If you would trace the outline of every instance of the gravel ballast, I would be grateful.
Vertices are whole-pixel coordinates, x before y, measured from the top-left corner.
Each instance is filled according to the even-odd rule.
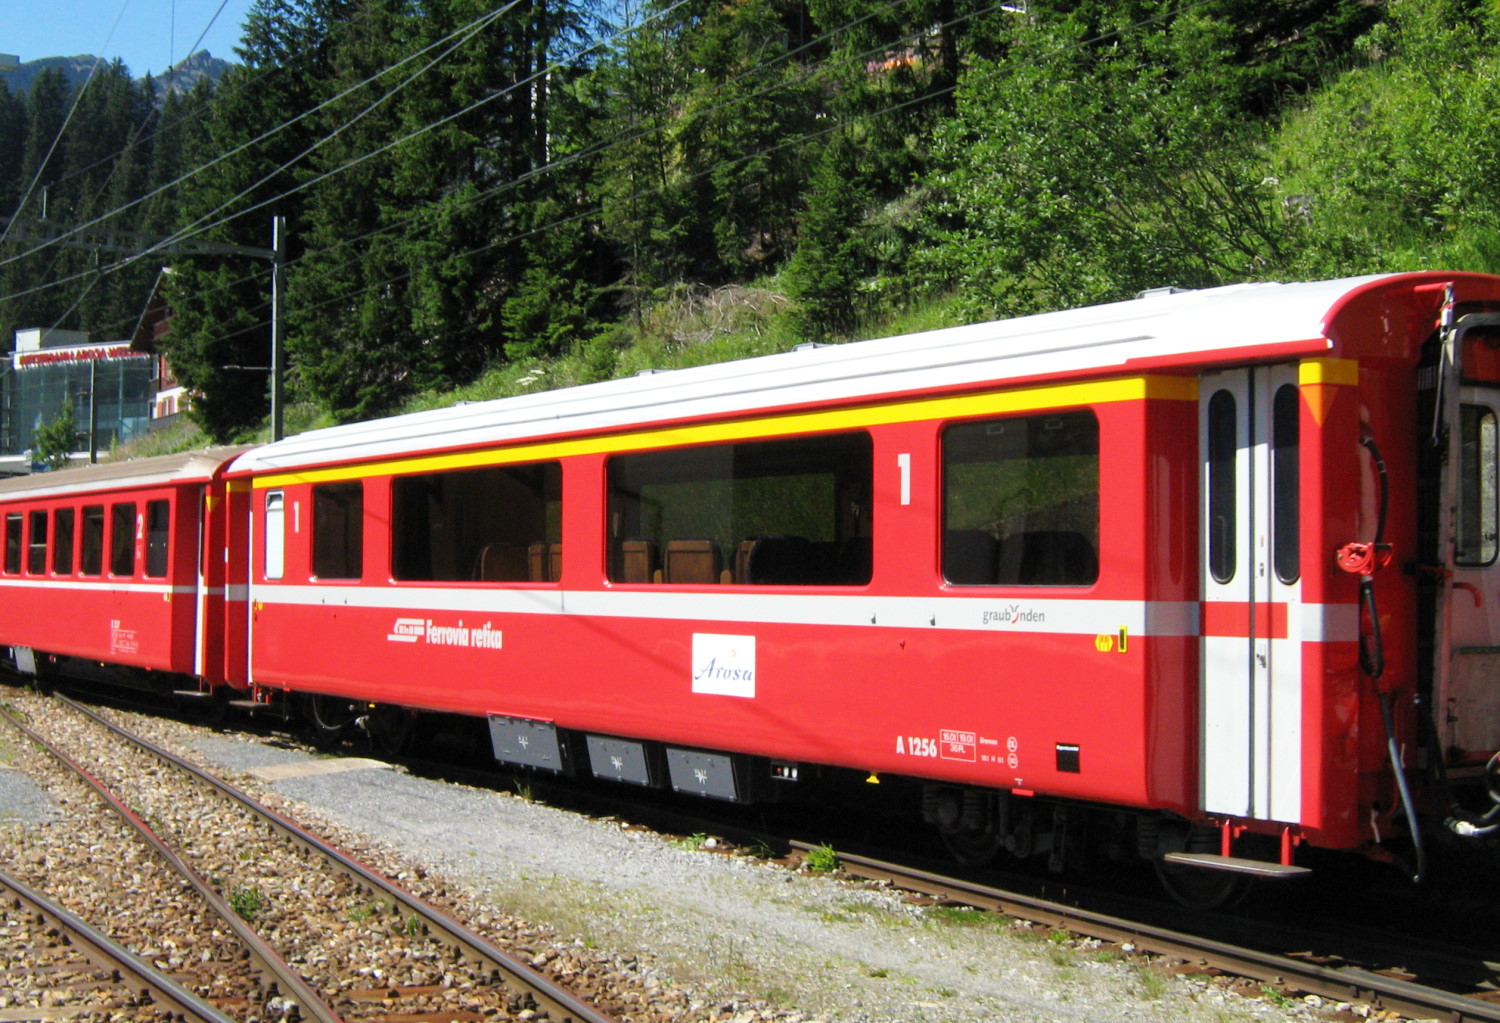
[[[890,889],[798,872],[754,858],[695,848],[613,822],[554,809],[511,794],[416,778],[385,765],[349,757],[332,760],[282,744],[154,719],[132,717],[129,726],[250,788],[291,801],[293,812],[392,876],[441,878],[446,896],[477,917],[506,915],[524,918],[556,942],[617,960],[679,1019],[752,1023],[763,1020],[925,1023],[929,1021],[1141,1021],[1147,1023],[1262,1021],[1384,1015],[1355,1007],[1244,997],[1210,978],[1169,975],[1138,957],[987,914],[912,904]],[[17,809],[3,775],[0,769],[0,828]],[[535,955],[539,967],[557,955],[546,948]]]

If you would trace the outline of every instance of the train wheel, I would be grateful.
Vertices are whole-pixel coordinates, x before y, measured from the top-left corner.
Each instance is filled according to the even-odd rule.
[[[340,741],[357,718],[359,705],[346,699],[318,694],[310,694],[306,700],[306,718],[315,742],[326,745],[334,744]]]
[[[1192,852],[1218,852],[1219,836],[1210,829],[1197,826],[1169,826],[1159,829],[1153,827],[1150,833],[1153,841],[1158,843],[1153,860],[1158,879],[1169,896],[1180,905],[1193,910],[1212,910],[1232,905],[1249,893],[1250,880],[1242,874],[1208,868],[1171,863],[1162,859],[1160,854],[1174,849]]]
[[[1250,882],[1244,875],[1218,870],[1169,863],[1158,860],[1155,865],[1159,881],[1170,897],[1180,905],[1193,910],[1209,910],[1229,907],[1240,901],[1249,892]]]
[[[940,831],[941,838],[950,855],[959,863],[968,866],[985,866],[991,864],[1005,847],[1004,837],[997,828],[983,829],[957,829]]]
[[[381,704],[371,709],[367,722],[368,732],[377,749],[388,756],[399,756],[406,752],[416,731],[417,714],[403,707]]]

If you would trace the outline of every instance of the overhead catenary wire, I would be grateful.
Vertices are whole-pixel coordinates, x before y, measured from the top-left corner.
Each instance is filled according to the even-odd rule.
[[[564,66],[564,62],[560,60],[523,80],[487,96],[455,112],[428,123],[324,173],[233,214],[205,224],[202,217],[188,228],[183,229],[137,253],[95,270],[78,273],[27,289],[0,296],[0,300],[14,299],[47,290],[90,277],[97,273],[112,273],[124,268],[173,244],[191,239],[215,227],[223,225],[273,203],[277,202],[408,141],[511,93]],[[323,108],[414,58],[470,27],[466,26],[436,43],[428,46],[388,68],[270,131],[230,151],[184,177],[189,177],[265,139],[314,112]],[[76,227],[23,253],[0,260],[2,266],[35,253],[97,225],[115,214],[131,207],[184,180],[180,178],[124,205],[112,213]],[[569,56],[566,60],[573,60],[603,45],[607,40],[600,40]],[[519,0],[512,1],[482,17],[487,19],[498,16],[515,5]],[[277,172],[287,170],[306,153],[277,167]],[[683,5],[688,0],[677,0],[662,16]],[[221,212],[227,202],[213,212]]]
[[[101,278],[95,277],[66,309],[55,317],[51,329],[56,330],[81,304]],[[217,9],[189,49],[190,54],[196,50],[223,12],[229,0],[221,0]],[[103,197],[120,166],[120,162],[117,158],[95,192],[95,203]],[[140,121],[133,130],[123,152],[128,152],[139,140],[146,126],[150,121],[149,117]],[[175,46],[175,0],[172,6],[171,30],[173,35],[171,46]],[[54,258],[53,267],[58,262]],[[168,89],[171,90],[170,79]],[[171,51],[169,48],[169,63]]]
[[[3,297],[16,298],[92,277],[97,273],[111,273],[129,266],[138,259],[158,251],[165,245],[188,239],[273,204],[423,134],[530,84],[590,52],[666,17],[687,1],[679,1],[638,24],[622,29],[609,38],[595,42],[522,80],[440,119],[422,126],[374,150],[361,154],[341,165],[287,190],[211,223],[204,224],[200,221],[173,234],[167,241],[127,258],[93,271],[82,272]],[[502,193],[539,176],[602,153],[616,145],[625,144],[655,133],[662,129],[652,128],[627,136],[606,141],[592,148],[530,170],[515,178],[495,186],[470,200],[466,204]],[[838,29],[827,32],[794,51],[753,67],[719,86],[725,88],[744,77],[773,66],[816,44],[852,28],[860,23],[899,5],[899,0],[894,0],[885,6],[853,20]],[[884,52],[894,45],[908,41],[922,33],[911,32],[850,57],[849,62],[862,62],[873,54]],[[397,224],[338,244],[347,245],[419,220],[423,214],[419,213]],[[947,24],[954,24],[1004,8],[1002,4],[995,5],[955,19]],[[827,73],[822,70],[809,73],[790,83],[778,83],[769,89],[780,88],[806,81]],[[730,103],[726,102],[694,112],[693,116],[704,116],[722,109]],[[764,95],[768,89],[763,89],[747,96],[729,102],[743,102]],[[296,158],[281,165],[276,172],[266,175],[263,181],[288,168],[296,162]],[[922,102],[952,90],[942,90],[923,97]],[[1,266],[20,256],[0,260]],[[214,212],[220,212],[231,203],[224,203]],[[769,152],[783,147],[777,146],[764,152]],[[253,189],[242,191],[240,198]]]
[[[460,202],[457,208],[468,207],[516,187],[543,174],[558,170],[603,153],[617,146],[631,143],[662,130],[654,128],[604,141],[597,145],[532,169],[514,179],[499,184]],[[748,77],[773,69],[778,65],[795,59],[798,55],[851,30],[860,24],[899,7],[904,0],[891,0],[883,6],[873,9],[790,50],[785,51],[768,60],[746,69],[715,86],[715,91],[722,91]],[[826,72],[821,71],[806,74],[790,82],[781,82],[736,99],[693,111],[688,118],[708,116],[736,103],[742,103],[759,97],[770,91],[803,83]],[[420,222],[426,216],[422,210],[400,220],[355,237],[341,239],[324,252],[348,247]],[[892,45],[910,40],[916,33],[907,34],[847,58],[848,63],[862,62],[873,54],[887,51]],[[628,26],[610,38],[581,52],[586,53],[667,15],[679,7],[679,3],[638,25]],[[507,93],[530,84],[538,78],[550,73],[565,63],[561,60],[529,78],[506,89]],[[256,274],[249,274],[211,289],[211,293],[218,293],[253,279]],[[63,281],[50,282],[46,287],[95,276],[90,273],[81,273]],[[1004,5],[995,5],[967,16],[977,17],[998,9],[1004,9]],[[208,227],[218,226],[237,218],[225,218]],[[287,261],[288,268],[296,265],[303,257]],[[236,217],[255,211],[253,207],[239,212]],[[10,297],[18,297],[32,292],[20,292]]]
[[[85,93],[104,61],[102,57],[96,57],[88,76],[82,86],[77,89],[63,122],[56,133],[44,157],[40,162],[13,215],[0,229],[0,244],[5,241],[14,225],[31,199],[77,110]],[[123,0],[101,50],[107,49],[130,0]]]
[[[679,180],[677,184],[698,179],[728,167],[799,144],[816,140],[854,123],[932,101],[957,89],[956,84],[926,92],[903,102],[874,111],[857,114],[808,134],[741,155]],[[655,134],[665,129],[656,126],[615,138],[528,171],[462,201],[457,208],[463,208],[514,189],[536,177],[597,156],[617,146],[627,144]],[[1011,6],[1006,3],[998,3],[941,24],[910,32],[845,58],[847,64],[858,64],[897,45],[906,43],[935,27],[940,30]],[[470,250],[450,254],[440,265],[532,237],[537,234],[601,212],[603,207],[595,207]],[[694,111],[689,117],[707,116],[735,103],[748,101],[776,89],[799,84],[836,71],[838,67],[813,71],[792,82],[776,83],[749,95]],[[1072,48],[1093,45],[1133,29],[1200,6],[1209,0],[1194,0],[1171,10],[1073,44]],[[420,222],[426,212],[419,212],[403,220],[337,243],[333,248],[354,245]],[[350,296],[371,287],[382,287],[411,276],[404,274],[363,285]],[[664,187],[642,189],[624,198],[626,202],[660,193]],[[778,57],[723,83],[724,87],[784,58]],[[812,41],[809,46],[860,23],[863,17]],[[314,277],[315,281],[334,274],[350,265],[344,262]],[[288,262],[289,269],[309,258],[309,253]],[[327,299],[309,308],[320,308],[329,303]]]
[[[486,24],[515,5],[519,0],[511,1],[480,16],[446,36],[435,41],[327,99],[176,178],[84,224],[76,225],[52,238],[20,253],[0,258],[0,266],[16,262],[85,232],[134,207],[209,170],[228,159],[275,136],[364,87],[371,84],[447,42],[455,36],[469,31],[478,23]],[[31,292],[19,292],[5,297],[12,298]],[[56,283],[79,279],[75,276]]]
[[[884,116],[928,102],[957,88],[951,85],[873,111],[857,114],[823,126],[815,131],[765,147],[702,170],[682,181],[697,180],[724,168],[793,146],[807,144],[872,118]],[[451,253],[436,265],[441,266],[490,250],[524,241],[554,229],[596,216],[603,211],[603,206],[593,206],[565,217],[464,250]],[[302,307],[307,310],[314,311],[347,302],[372,289],[382,289],[410,278],[414,272],[408,271],[365,282],[354,288]],[[1133,28],[1141,27],[1168,15],[1164,14],[1078,42],[1076,46],[1093,45]],[[265,329],[266,320],[221,335],[225,339]],[[658,194],[667,186],[651,186],[626,196],[626,201]],[[1202,5],[1209,0],[1197,0],[1177,8],[1184,11]],[[522,179],[516,179],[497,188],[514,188]],[[366,240],[380,232],[372,232],[364,236]],[[522,178],[540,172],[540,168]]]

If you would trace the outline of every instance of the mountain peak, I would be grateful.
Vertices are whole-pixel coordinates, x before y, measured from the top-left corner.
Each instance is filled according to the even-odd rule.
[[[86,81],[99,58],[85,54],[72,56],[51,56],[22,62],[12,70],[0,70],[0,81],[14,94],[26,92],[37,77],[47,68],[55,68],[63,73],[71,89]],[[159,101],[169,93],[190,91],[201,78],[217,81],[232,66],[231,62],[215,57],[207,50],[197,50],[165,71],[153,75]]]

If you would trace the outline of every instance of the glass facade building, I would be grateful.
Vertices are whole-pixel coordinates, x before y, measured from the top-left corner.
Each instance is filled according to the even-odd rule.
[[[74,332],[18,331],[16,351],[0,362],[0,458],[14,471],[25,471],[26,455],[34,449],[37,430],[58,417],[67,403],[71,405],[78,438],[75,452],[83,454],[90,452],[89,423],[94,422],[93,450],[102,452],[147,432],[151,421],[153,400],[159,385],[159,357],[131,349],[128,343],[88,344],[85,337]]]

